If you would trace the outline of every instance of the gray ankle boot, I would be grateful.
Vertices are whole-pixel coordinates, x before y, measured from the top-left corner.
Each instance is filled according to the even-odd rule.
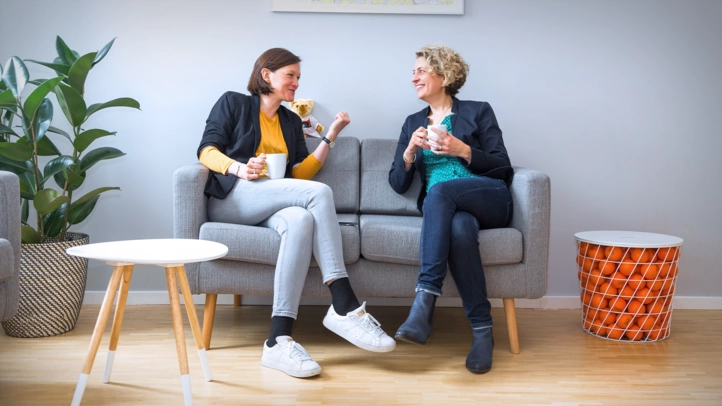
[[[418,291],[408,317],[406,321],[400,326],[395,336],[396,339],[416,344],[425,344],[431,333],[433,326],[433,316],[436,299],[436,295],[423,291]]]
[[[489,372],[492,365],[492,357],[494,342],[492,331],[492,327],[477,329],[472,330],[473,334],[473,342],[469,353],[466,360],[466,367],[471,372],[481,374]]]

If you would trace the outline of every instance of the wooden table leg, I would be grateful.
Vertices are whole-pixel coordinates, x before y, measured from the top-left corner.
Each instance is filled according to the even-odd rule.
[[[89,375],[91,371],[103,333],[105,329],[112,305],[124,270],[124,266],[116,266],[113,270],[109,283],[91,339],[89,348],[76,388],[72,401],[71,406],[79,406],[82,399]]]
[[[116,305],[111,332],[110,341],[103,378],[103,383],[107,383],[109,382],[114,360],[115,352],[118,344],[120,331],[122,326],[123,317],[133,270],[133,265],[123,267],[123,275],[120,284],[120,291]]]
[[[184,335],[182,317],[178,292],[176,273],[173,268],[165,268],[167,284],[171,307],[171,311],[178,357],[181,375],[181,379],[184,401],[185,406],[192,405],[192,400],[188,362]]]
[[[217,300],[217,294],[206,294],[206,297],[204,309],[204,323],[202,329],[202,333],[205,350],[209,350],[211,341],[213,327]]]
[[[212,381],[212,376],[207,356],[206,351],[193,301],[192,295],[189,286],[184,266],[179,266],[174,268],[180,285],[189,321],[198,351],[204,376],[207,381]]]

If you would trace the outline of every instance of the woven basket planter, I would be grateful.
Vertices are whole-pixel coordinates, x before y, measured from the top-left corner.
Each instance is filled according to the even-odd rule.
[[[40,244],[22,244],[20,278],[20,300],[17,315],[1,324],[8,336],[28,338],[52,336],[68,332],[75,327],[83,300],[87,276],[88,259],[69,256],[65,253],[66,248],[88,244],[90,236],[80,233],[66,233],[66,241]]]

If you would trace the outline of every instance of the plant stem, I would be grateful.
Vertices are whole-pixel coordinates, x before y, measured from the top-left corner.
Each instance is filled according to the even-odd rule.
[[[69,227],[68,222],[70,208],[72,201],[72,195],[73,190],[68,188],[69,186],[69,181],[66,174],[66,181],[63,190],[63,197],[67,190],[68,196],[68,200],[64,217],[63,222],[63,226],[60,237],[60,241],[65,241],[66,233]],[[78,156],[77,150],[74,147],[72,155],[74,161],[77,160]],[[78,129],[74,127],[74,135],[76,139],[78,134]]]

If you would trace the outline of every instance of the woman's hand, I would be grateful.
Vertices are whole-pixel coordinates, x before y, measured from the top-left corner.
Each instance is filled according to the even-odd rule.
[[[440,155],[449,155],[462,158],[468,161],[471,161],[471,150],[470,146],[446,131],[442,131],[436,128],[432,128],[431,131],[434,131],[441,139],[437,138],[435,141],[438,145],[430,150],[435,154]]]
[[[406,162],[412,162],[418,149],[420,148],[428,150],[430,147],[426,140],[427,136],[427,130],[423,127],[419,127],[412,135],[409,141],[407,148],[404,153],[404,158]]]
[[[333,141],[338,135],[350,122],[350,118],[347,112],[341,112],[336,115],[335,120],[331,125],[327,134],[327,138]]]
[[[265,165],[266,155],[262,153],[259,157],[250,158],[247,164],[237,163],[232,164],[228,171],[236,175],[241,179],[250,180],[248,181],[254,180],[259,178]],[[240,167],[235,167],[236,164]]]

